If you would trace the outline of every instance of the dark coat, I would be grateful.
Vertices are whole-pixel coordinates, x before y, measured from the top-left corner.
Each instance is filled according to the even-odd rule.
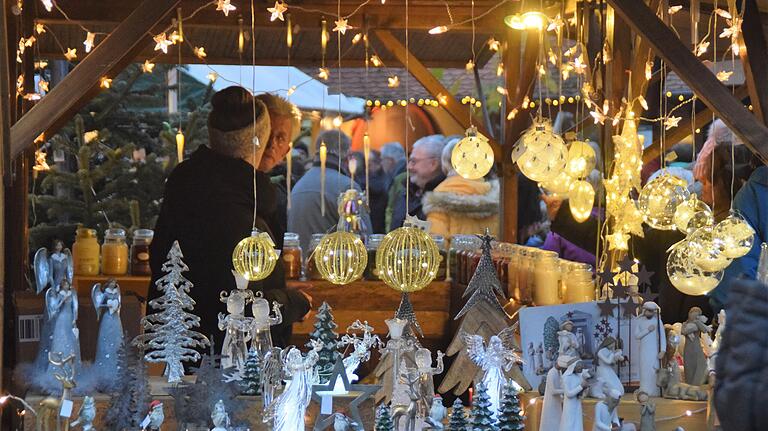
[[[406,185],[409,187],[408,200],[408,215],[415,216],[422,220],[427,220],[423,211],[422,204],[422,198],[426,192],[433,191],[446,177],[441,173],[438,177],[434,178],[425,185],[424,189],[421,189],[412,183]],[[393,207],[392,221],[390,222],[389,231],[402,227],[406,217],[406,201],[405,184],[403,184],[401,196],[397,197]],[[402,180],[406,182],[406,176]]]
[[[194,284],[189,294],[197,303],[194,313],[201,317],[200,332],[207,336],[213,334],[218,351],[224,336],[217,326],[219,312],[226,312],[226,305],[219,300],[219,293],[236,288],[232,272],[232,253],[237,243],[250,234],[253,221],[253,168],[243,160],[220,155],[202,145],[190,158],[177,166],[167,180],[161,212],[155,228],[155,234],[150,250],[153,286],[150,290],[150,299],[161,295],[154,286],[154,282],[163,275],[161,267],[174,240],[178,240],[189,271],[183,275]],[[266,280],[249,284],[251,289],[263,291],[266,299],[283,304],[283,324],[272,328],[273,343],[282,346],[289,344],[292,323],[301,319],[309,311],[309,303],[300,292],[286,289],[282,263],[279,259],[275,270]],[[272,234],[274,239],[282,240],[283,232],[272,229],[280,224],[275,222],[274,191],[268,177],[257,171],[257,227]]]
[[[382,234],[387,233],[385,220],[388,201],[388,190],[390,182],[390,178],[381,170],[379,172],[369,174],[368,192],[370,197],[369,208],[369,212],[371,220],[371,227],[372,233]],[[355,178],[356,183],[365,191],[366,189],[366,179],[364,174]]]

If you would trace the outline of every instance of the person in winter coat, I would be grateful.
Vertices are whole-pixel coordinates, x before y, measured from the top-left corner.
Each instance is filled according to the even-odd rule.
[[[174,241],[178,241],[189,271],[183,274],[194,285],[189,294],[196,302],[195,314],[201,317],[199,332],[207,336],[213,335],[216,346],[220,346],[224,336],[218,328],[218,314],[226,311],[226,305],[219,300],[219,292],[233,290],[236,286],[232,273],[232,253],[237,243],[250,235],[254,220],[254,181],[258,203],[255,226],[263,232],[268,232],[274,240],[284,235],[275,221],[274,191],[266,175],[254,169],[260,162],[264,146],[253,148],[254,131],[260,142],[266,143],[270,135],[270,122],[266,106],[241,87],[233,86],[220,91],[214,95],[211,102],[213,107],[208,119],[209,144],[200,146],[189,158],[176,166],[166,182],[163,201],[150,250],[150,261],[153,282],[149,292],[149,300],[161,296],[154,283],[163,275],[162,266]],[[299,291],[286,289],[282,264],[279,259],[275,269],[265,280],[250,283],[250,289],[262,291],[265,299],[282,304],[283,324],[272,327],[273,342],[279,346],[284,346],[289,342],[292,323],[301,320],[310,309],[309,298]]]
[[[350,153],[350,158],[355,158],[357,165],[357,173],[354,180],[363,190],[368,192],[369,200],[368,204],[370,209],[371,227],[372,233],[385,234],[386,230],[385,218],[388,199],[388,187],[390,180],[382,168],[381,163],[381,154],[376,150],[371,150],[369,156],[369,173],[367,179],[364,170],[365,163],[363,152],[356,152]]]
[[[444,147],[441,155],[442,169],[447,177],[433,191],[425,193],[422,199],[423,205],[423,211],[431,225],[431,233],[444,236],[447,240],[457,234],[482,234],[487,227],[494,236],[498,234],[499,226],[499,181],[495,180],[486,181],[482,179],[476,180],[465,179],[454,170],[451,163],[451,155],[455,146],[461,138],[453,138]]]

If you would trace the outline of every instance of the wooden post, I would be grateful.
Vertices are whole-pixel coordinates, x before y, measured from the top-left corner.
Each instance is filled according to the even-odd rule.
[[[656,16],[644,3],[636,0],[608,0],[609,3],[624,20],[637,32],[642,35],[658,55],[664,60],[707,106],[711,108],[737,136],[739,136],[750,149],[764,160],[768,160],[768,128],[755,118],[740,101],[731,94],[729,89],[724,86],[699,59],[695,57],[688,47],[680,41],[676,34],[660,20]]]
[[[0,146],[0,177],[2,184],[0,188],[0,202],[5,203],[5,186],[8,164],[8,154],[10,139],[10,122],[11,100],[9,60],[8,45],[8,25],[7,14],[9,6],[7,1],[0,1],[0,138],[3,142]],[[4,274],[0,279],[0,358],[5,358],[4,352],[5,334],[5,319],[8,315],[6,311],[6,305],[11,305],[6,300],[7,288],[5,274],[5,261],[7,246],[5,239],[5,218],[4,211],[0,211],[0,274]],[[6,387],[4,378],[0,378],[0,393],[5,393]],[[1,420],[0,422],[0,428],[4,428]],[[4,367],[0,367],[4,372]]]
[[[749,91],[750,101],[753,107],[753,111],[757,118],[764,124],[768,124],[768,64],[766,60],[768,56],[768,50],[761,20],[761,14],[755,0],[745,0],[744,7],[742,29],[739,47],[739,56],[742,60],[745,77],[745,83]]]
[[[180,0],[144,0],[124,21],[113,30],[107,38],[93,49],[67,76],[11,128],[11,156],[15,156],[32,143],[42,133],[51,134],[64,124],[77,111],[88,102],[98,89],[100,79],[105,76],[113,77],[132,61],[136,54],[146,47],[146,43],[150,40],[151,31],[168,13],[174,11]]]

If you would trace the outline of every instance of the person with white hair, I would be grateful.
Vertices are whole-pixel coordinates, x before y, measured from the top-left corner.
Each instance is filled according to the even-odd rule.
[[[422,199],[425,193],[434,190],[445,178],[442,168],[441,158],[445,139],[443,135],[430,135],[418,139],[413,145],[407,164],[407,169],[410,180],[407,194],[405,179],[400,177],[395,180],[390,201],[391,219],[389,225],[390,231],[400,227],[408,215],[424,220],[425,216],[423,212]]]
[[[380,150],[381,154],[381,167],[390,179],[392,179],[401,173],[405,171],[407,163],[405,151],[399,142],[391,142],[383,145]]]
[[[442,170],[446,177],[432,192],[426,192],[422,200],[423,204],[423,211],[431,225],[431,233],[441,235],[448,239],[457,234],[482,234],[486,228],[490,229],[491,235],[497,236],[499,229],[499,213],[500,203],[499,182],[495,179],[488,180],[480,179],[474,180],[464,178],[453,169],[451,162],[452,151],[462,137],[458,136],[447,139],[441,155]]]

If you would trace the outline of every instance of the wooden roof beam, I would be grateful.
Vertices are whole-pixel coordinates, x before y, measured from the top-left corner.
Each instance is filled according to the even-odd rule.
[[[470,124],[470,109],[458,101],[429,70],[426,66],[413,56],[397,38],[389,30],[375,29],[374,34],[377,38],[403,66],[408,64],[409,71],[423,87],[439,101],[443,99],[446,103],[440,105],[464,128],[468,128]],[[500,147],[481,123],[476,123],[477,130],[488,138],[493,149],[495,158],[499,160],[502,156]]]
[[[661,21],[645,3],[634,0],[607,0],[616,11],[636,32],[643,36],[656,53],[663,59],[694,92],[733,132],[739,136],[750,149],[764,160],[768,160],[768,128],[755,118],[752,114],[711,72],[679,39],[675,33]]]
[[[742,29],[739,46],[739,53],[743,66],[745,79],[754,113],[763,124],[768,124],[768,64],[766,60],[768,56],[768,49],[756,0],[745,0],[744,7]]]
[[[181,0],[143,0],[141,4],[103,41],[89,54],[55,87],[11,128],[11,157],[14,157],[33,142],[42,133],[52,134],[65,123],[76,112],[86,104],[99,88],[100,79],[105,76],[114,76],[133,60],[136,54],[145,48],[150,38],[150,30],[174,10]]]

